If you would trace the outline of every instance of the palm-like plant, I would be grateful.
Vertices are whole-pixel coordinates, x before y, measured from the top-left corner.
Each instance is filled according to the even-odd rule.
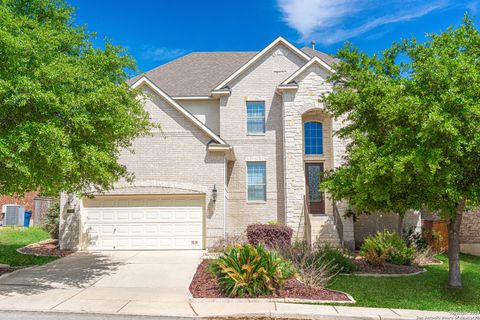
[[[220,286],[227,296],[237,296],[242,297],[246,295],[254,297],[254,296],[270,294],[283,285],[284,281],[292,277],[294,273],[291,263],[282,259],[276,252],[267,250],[261,245],[253,246],[249,244],[245,245],[239,245],[231,248],[212,264],[212,268],[217,277]]]

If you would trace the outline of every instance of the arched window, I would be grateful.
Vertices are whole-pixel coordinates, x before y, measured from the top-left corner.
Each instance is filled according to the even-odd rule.
[[[322,127],[322,123],[318,122],[310,121],[312,122],[304,122],[304,138],[305,154],[310,155],[319,155],[323,154],[323,148]]]

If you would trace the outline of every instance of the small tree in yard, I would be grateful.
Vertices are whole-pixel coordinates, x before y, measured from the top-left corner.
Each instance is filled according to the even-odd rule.
[[[91,43],[92,35],[83,28],[74,26],[72,19],[73,9],[62,0],[2,0],[0,6],[0,194],[21,194],[28,191],[39,190],[49,195],[62,191],[75,192],[93,188],[106,189],[120,177],[129,177],[126,168],[118,162],[120,149],[129,147],[133,139],[148,132],[151,126],[148,115],[144,110],[137,91],[131,90],[126,83],[128,69],[135,69],[135,62],[122,49],[107,42],[104,49],[94,48]]]
[[[375,207],[384,205],[387,210],[402,212],[407,209],[427,208],[438,213],[448,221],[449,245],[449,287],[461,287],[459,234],[462,217],[470,208],[480,205],[480,77],[480,35],[467,15],[459,28],[451,28],[440,34],[431,34],[425,43],[419,43],[414,39],[395,44],[381,55],[370,57],[348,44],[339,51],[340,62],[331,80],[339,82],[333,93],[323,98],[328,109],[336,117],[345,116],[345,126],[337,134],[351,141],[347,153],[346,164],[338,170],[330,173],[323,184],[337,199],[348,198],[356,204]]]

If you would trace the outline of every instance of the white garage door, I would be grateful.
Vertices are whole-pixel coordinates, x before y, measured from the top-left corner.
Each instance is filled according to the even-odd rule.
[[[98,198],[84,200],[84,242],[88,250],[149,250],[172,249],[202,249],[203,243],[203,198],[199,197],[181,198],[122,198]]]

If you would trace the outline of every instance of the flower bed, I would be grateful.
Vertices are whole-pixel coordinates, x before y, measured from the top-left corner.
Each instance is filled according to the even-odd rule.
[[[70,250],[60,250],[58,246],[58,241],[54,239],[49,239],[36,243],[34,243],[24,247],[18,249],[17,252],[27,255],[40,256],[49,256],[64,257],[74,252]]]
[[[389,263],[385,263],[384,265],[380,266],[375,266],[370,264],[363,259],[357,259],[352,260],[356,270],[352,273],[359,275],[365,274],[392,275],[401,275],[416,274],[420,272],[424,271],[424,269],[418,266],[412,265],[397,265]]]
[[[302,299],[327,301],[332,301],[347,302],[352,300],[347,294],[322,288],[308,288],[296,279],[291,279],[286,281],[282,289],[277,290],[274,294],[260,297],[258,298],[279,298]],[[198,267],[189,288],[191,293],[194,298],[228,298],[220,289],[216,278],[208,271],[209,260],[204,260]],[[235,300],[240,298],[231,298]]]

